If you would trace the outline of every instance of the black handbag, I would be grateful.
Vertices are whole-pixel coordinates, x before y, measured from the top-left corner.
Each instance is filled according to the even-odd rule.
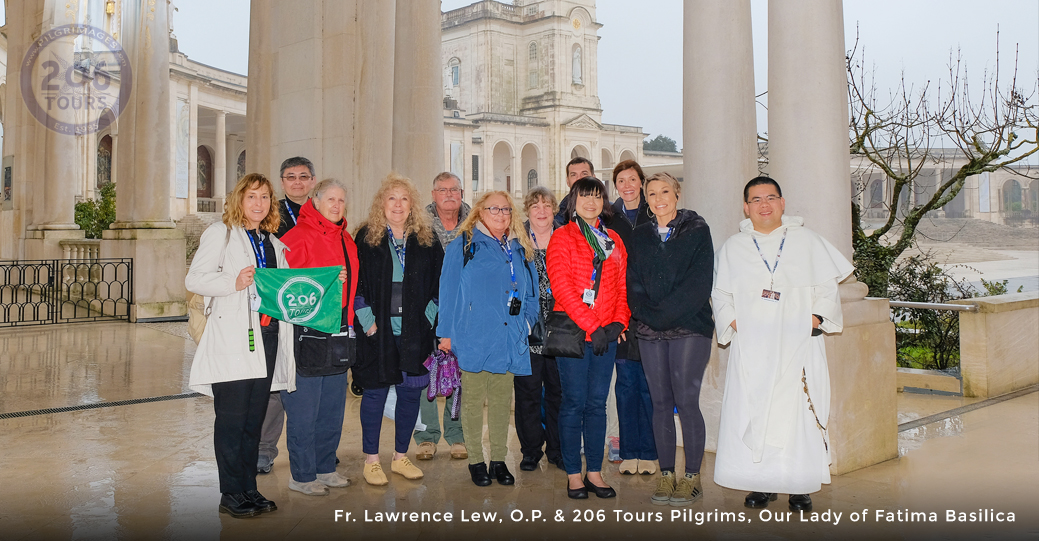
[[[586,332],[576,324],[569,315],[562,311],[554,311],[549,313],[545,323],[546,329],[542,355],[556,357],[583,358],[585,353],[585,340]],[[595,261],[596,277],[593,288],[597,295],[599,288],[602,271],[602,262]]]
[[[563,311],[553,311],[548,314],[545,323],[546,329],[543,346],[543,355],[554,357],[584,358],[585,349],[585,340],[586,332],[582,329]]]
[[[296,370],[298,375],[308,377],[338,375],[346,372],[354,363],[356,359],[356,338],[350,336],[347,331],[335,334],[326,333],[310,328],[296,325],[294,329],[294,351],[296,362]]]

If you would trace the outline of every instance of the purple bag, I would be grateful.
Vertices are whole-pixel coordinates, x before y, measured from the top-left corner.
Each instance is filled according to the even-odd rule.
[[[460,370],[455,355],[451,352],[445,352],[437,349],[425,360],[424,365],[429,370],[429,384],[427,390],[427,399],[433,401],[439,396],[446,397],[454,395],[454,399],[451,414],[452,419],[457,420],[460,414],[461,392]]]

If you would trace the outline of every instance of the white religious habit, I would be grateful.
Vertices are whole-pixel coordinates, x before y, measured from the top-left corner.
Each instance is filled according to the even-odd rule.
[[[838,283],[853,272],[853,266],[825,239],[803,226],[803,217],[782,217],[782,225],[768,235],[755,231],[749,218],[740,223],[740,233],[729,238],[717,253],[712,301],[719,345],[731,344],[723,398],[714,477],[716,484],[739,490],[809,495],[830,482],[830,452],[827,432],[830,400],[830,387],[823,336],[812,337],[813,313],[822,317],[821,329],[827,333],[841,332],[843,325]],[[729,324],[736,320],[736,332]]]

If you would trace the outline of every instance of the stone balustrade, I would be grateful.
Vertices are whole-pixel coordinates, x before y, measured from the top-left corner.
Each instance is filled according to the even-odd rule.
[[[951,301],[956,304],[977,305],[977,312],[960,312],[960,342],[961,358],[960,363],[964,397],[989,397],[1002,395],[1039,383],[1039,291]]]
[[[71,260],[88,260],[93,261],[99,259],[101,239],[64,239],[59,241],[59,245],[62,250],[62,259]]]

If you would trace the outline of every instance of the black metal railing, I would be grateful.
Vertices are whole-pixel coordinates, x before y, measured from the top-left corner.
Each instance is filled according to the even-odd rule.
[[[133,259],[97,259],[93,260],[32,260],[0,261],[0,327],[6,327],[109,320],[129,320],[129,308],[133,301]]]

